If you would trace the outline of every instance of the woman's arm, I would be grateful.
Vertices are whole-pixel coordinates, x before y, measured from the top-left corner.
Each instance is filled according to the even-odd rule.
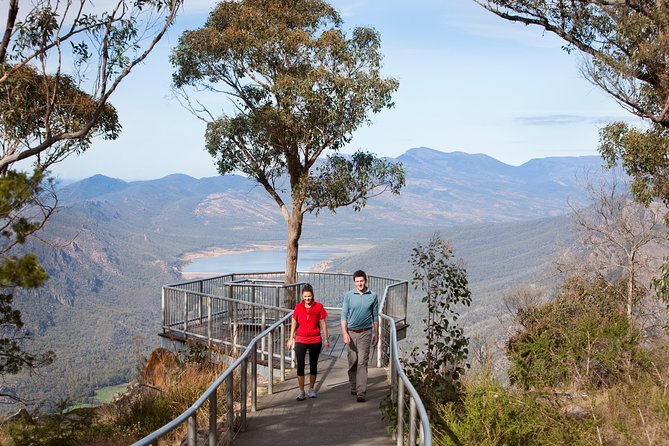
[[[296,320],[293,316],[293,318],[291,318],[291,325],[289,338],[287,342],[287,348],[291,348],[294,343],[294,338],[296,327]]]
[[[322,334],[322,336],[324,340],[324,344],[326,348],[329,348],[329,338],[327,326],[326,322],[323,318],[322,320],[321,318],[320,323]]]

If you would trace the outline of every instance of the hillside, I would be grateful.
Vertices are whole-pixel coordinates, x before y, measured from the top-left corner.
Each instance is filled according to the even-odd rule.
[[[183,255],[209,248],[241,248],[255,243],[284,244],[285,225],[277,207],[256,184],[238,175],[197,179],[177,174],[156,180],[127,182],[98,175],[69,185],[58,191],[62,208],[39,234],[48,244],[33,239],[25,249],[37,253],[52,277],[42,290],[16,296],[28,327],[35,335],[34,347],[54,349],[59,359],[39,377],[21,377],[7,384],[39,400],[69,397],[75,400],[101,386],[122,383],[134,375],[136,359],[158,343],[161,285],[179,280]],[[531,161],[519,167],[508,166],[484,155],[470,155],[419,148],[410,150],[397,159],[408,169],[407,185],[399,197],[386,195],[371,200],[359,214],[348,209],[308,217],[301,242],[305,244],[362,244],[376,247],[358,256],[333,262],[331,268],[349,271],[363,266],[373,273],[409,278],[407,256],[415,242],[440,227],[444,238],[453,240],[459,256],[467,262],[476,303],[467,320],[485,332],[493,328],[492,316],[498,313],[497,302],[502,291],[527,281],[542,282],[553,255],[569,237],[563,218],[567,199],[578,202],[584,198],[576,178],[583,171],[597,169],[601,161],[597,157],[556,158]]]
[[[412,279],[412,270],[409,260],[413,249],[419,244],[425,245],[434,233],[438,232],[443,240],[450,241],[455,250],[455,256],[464,266],[468,274],[469,284],[473,297],[471,307],[464,310],[461,321],[467,332],[478,343],[484,343],[491,347],[499,347],[508,326],[509,316],[502,302],[502,297],[510,291],[523,285],[532,285],[544,290],[548,295],[553,290],[558,278],[554,268],[554,262],[558,254],[575,241],[575,233],[566,216],[560,216],[541,219],[504,223],[441,227],[428,232],[414,233],[382,244],[362,253],[330,261],[326,270],[332,272],[343,272],[362,269],[374,275]],[[412,291],[410,305],[411,324],[416,328],[408,336],[417,340],[423,335],[420,326],[426,310],[420,300],[422,294],[410,287]]]

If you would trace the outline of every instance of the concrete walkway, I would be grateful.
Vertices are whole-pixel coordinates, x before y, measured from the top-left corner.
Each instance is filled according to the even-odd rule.
[[[237,446],[330,445],[362,446],[367,445],[392,445],[396,444],[388,430],[390,423],[382,419],[379,406],[390,390],[385,369],[379,369],[370,364],[367,395],[367,402],[358,403],[355,396],[350,394],[347,372],[347,362],[345,357],[322,355],[319,361],[319,373],[316,388],[318,397],[297,401],[298,386],[294,371],[287,380],[275,385],[273,394],[259,397],[258,411],[248,413],[246,432],[238,433],[233,444]]]

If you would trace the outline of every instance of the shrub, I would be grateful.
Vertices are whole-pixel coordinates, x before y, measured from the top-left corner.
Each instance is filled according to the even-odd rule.
[[[460,402],[448,402],[435,405],[436,410],[432,420],[433,430],[433,442],[434,446],[459,445],[535,445],[539,446],[570,445],[571,446],[598,444],[593,419],[571,419],[566,416],[555,401],[548,398],[506,388],[496,381],[489,374],[472,381],[465,383]]]
[[[460,306],[469,306],[471,302],[471,293],[469,289],[466,270],[454,260],[454,251],[452,245],[441,240],[436,233],[426,246],[418,245],[413,251],[410,261],[414,269],[412,284],[426,293],[421,302],[426,304],[428,317],[424,320],[425,328],[426,344],[414,348],[403,363],[406,374],[428,407],[435,401],[451,400],[457,398],[458,382],[468,365],[467,361],[469,340],[458,323],[459,313],[455,310]]]
[[[516,319],[522,329],[507,342],[507,354],[512,363],[509,373],[511,382],[524,388],[562,387],[567,386],[584,389],[592,389],[608,387],[629,376],[636,367],[644,363],[645,354],[641,346],[641,332],[628,320],[624,303],[619,297],[622,293],[614,292],[606,281],[585,282],[580,278],[569,279],[554,300],[540,306],[520,309]]]

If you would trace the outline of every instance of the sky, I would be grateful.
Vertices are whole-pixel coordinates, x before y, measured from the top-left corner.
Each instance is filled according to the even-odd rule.
[[[384,61],[383,74],[398,79],[400,87],[393,97],[395,107],[370,116],[373,123],[356,131],[351,142],[342,152],[352,153],[359,149],[394,158],[415,147],[427,147],[445,152],[483,153],[516,167],[533,158],[597,155],[598,132],[607,122],[632,119],[629,114],[580,74],[581,55],[561,50],[562,40],[538,29],[506,21],[485,10],[471,0],[331,0],[331,4],[340,11],[346,29],[358,26],[371,26],[380,33]],[[170,85],[173,69],[168,58],[182,31],[201,27],[215,2],[186,0],[186,5],[175,26],[143,65],[137,67],[110,101],[118,110],[123,130],[116,141],[96,141],[86,153],[69,157],[52,169],[56,177],[65,180],[76,180],[100,174],[129,181],[161,178],[174,173],[182,173],[198,178],[218,175],[212,159],[204,150],[204,123],[186,111],[172,95]]]

